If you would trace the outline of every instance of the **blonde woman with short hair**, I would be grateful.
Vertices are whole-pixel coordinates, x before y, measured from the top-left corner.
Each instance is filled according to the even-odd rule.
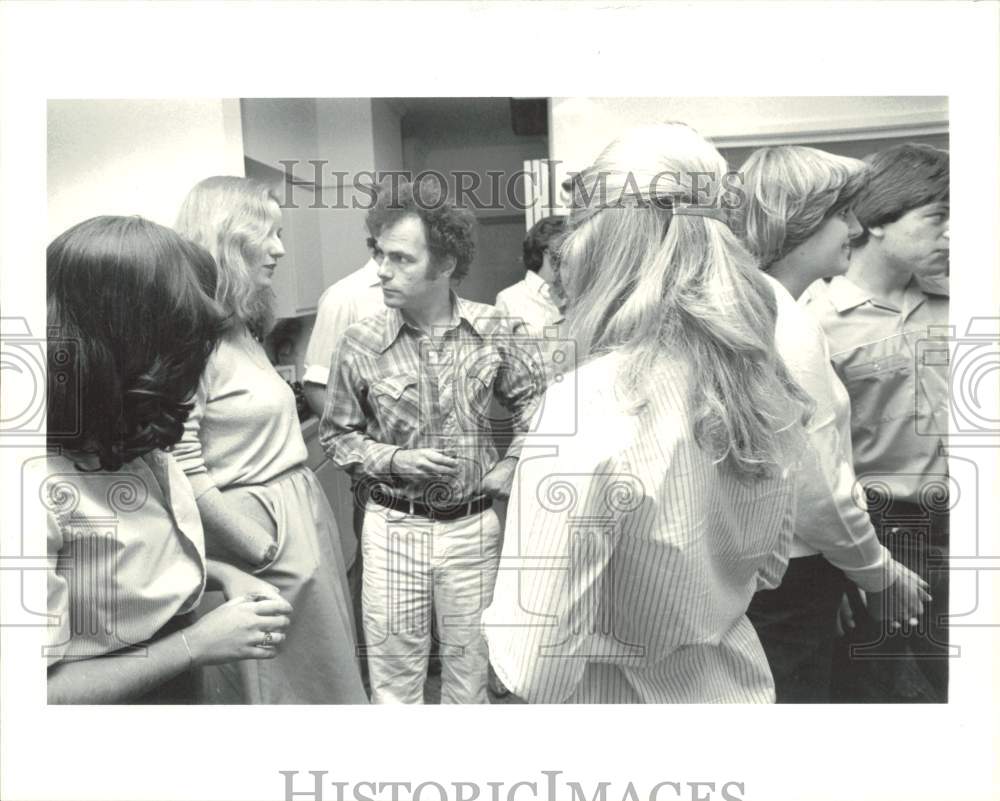
[[[879,542],[867,513],[855,497],[856,482],[851,455],[850,406],[848,394],[832,369],[827,341],[817,323],[795,302],[816,280],[846,273],[850,260],[852,239],[862,231],[850,204],[868,180],[865,163],[809,147],[783,146],[756,150],[739,170],[745,192],[731,219],[747,247],[771,282],[784,320],[795,322],[779,328],[778,338],[787,362],[817,404],[810,431],[825,464],[824,499],[809,495],[793,538],[788,569],[779,587],[758,592],[748,612],[769,658],[779,702],[822,702],[830,700],[832,661],[840,607],[850,581],[887,605],[888,615],[916,622],[927,598],[926,585],[893,558]],[[833,498],[837,514],[817,514]]]

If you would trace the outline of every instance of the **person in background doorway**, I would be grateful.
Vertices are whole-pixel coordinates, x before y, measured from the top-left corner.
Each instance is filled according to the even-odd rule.
[[[317,417],[322,417],[326,400],[328,379],[335,347],[349,327],[360,320],[380,312],[385,308],[378,273],[378,264],[370,258],[363,266],[327,288],[320,297],[316,319],[305,354],[303,388],[309,407]],[[352,613],[359,646],[362,650],[365,646],[361,599],[363,566],[362,548],[356,546],[353,560],[348,566],[348,582],[352,605]],[[365,504],[357,502],[356,488],[339,487],[338,502],[349,505],[355,542],[360,543]],[[368,688],[367,660],[361,660],[362,678]]]
[[[305,354],[303,384],[307,400],[313,413],[321,417],[325,406],[327,386],[332,357],[337,344],[346,330],[357,321],[383,310],[384,305],[377,263],[370,258],[363,266],[328,287],[320,297],[315,322]]]
[[[555,284],[556,276],[549,248],[551,242],[561,236],[565,227],[565,216],[549,216],[535,223],[526,235],[523,244],[523,262],[526,269],[525,278],[498,293],[495,304],[497,309],[506,315],[523,321],[529,334],[536,337],[543,337],[546,328],[557,326],[564,320],[562,308],[565,302]]]
[[[528,231],[523,242],[523,261],[526,268],[525,278],[500,292],[496,299],[496,308],[514,321],[523,323],[525,332],[532,340],[532,347],[537,350],[536,358],[543,367],[546,386],[556,383],[575,367],[575,348],[560,332],[564,317],[565,298],[560,287],[552,249],[565,230],[566,216],[550,216],[539,221]],[[498,432],[498,444],[505,446],[510,434],[500,425]],[[503,694],[503,688],[493,681],[499,694]]]

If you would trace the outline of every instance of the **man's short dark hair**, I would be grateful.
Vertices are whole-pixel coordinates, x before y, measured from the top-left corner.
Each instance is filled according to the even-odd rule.
[[[542,219],[533,225],[527,233],[523,242],[523,260],[525,268],[536,272],[542,267],[544,254],[549,247],[550,242],[556,237],[562,234],[565,229],[566,217],[561,215],[554,215]]]
[[[460,280],[466,276],[475,254],[475,216],[467,210],[454,207],[445,195],[439,183],[432,181],[420,181],[415,183],[403,182],[397,185],[387,183],[380,188],[375,204],[366,214],[366,227],[372,237],[377,237],[386,226],[394,224],[404,217],[415,215],[422,221],[429,251],[435,264],[439,264],[449,256],[455,258],[455,268],[452,274],[453,279]]]
[[[865,232],[860,239],[865,242],[869,228],[894,222],[913,209],[933,203],[947,203],[949,199],[949,152],[928,145],[907,143],[894,146],[867,156],[864,160],[870,166],[868,184],[856,195],[852,207]]]

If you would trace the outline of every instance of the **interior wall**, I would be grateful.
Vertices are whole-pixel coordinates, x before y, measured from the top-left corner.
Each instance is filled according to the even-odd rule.
[[[522,279],[524,270],[520,257],[525,225],[521,175],[525,160],[547,157],[548,136],[517,136],[512,129],[508,98],[479,98],[464,102],[431,101],[438,104],[425,111],[418,100],[407,100],[408,112],[403,118],[403,168],[416,174],[424,170],[433,170],[445,174],[452,192],[455,188],[453,177],[456,171],[473,172],[481,183],[476,195],[481,201],[492,206],[492,185],[497,181],[488,177],[487,172],[501,172],[499,202],[496,208],[473,209],[478,221],[476,257],[469,274],[461,285],[461,294],[471,300],[492,304],[500,290]],[[507,196],[507,181],[511,181],[513,203]]]
[[[173,99],[167,100],[49,100],[47,108],[48,229],[51,239],[76,222],[98,215],[140,215],[161,224],[172,227],[181,202],[194,184],[210,175],[244,175],[243,144],[238,99]]]
[[[403,152],[400,109],[391,101],[381,98],[353,98],[349,99],[319,99],[315,101],[319,150],[328,162],[323,174],[329,178],[334,171],[348,171],[347,185],[352,184],[354,173],[359,170],[387,171],[403,169]],[[330,208],[319,210],[324,286],[329,286],[364,265],[369,258],[364,221],[366,210],[362,208]],[[299,377],[303,374],[305,353],[315,322],[315,315],[307,315],[283,322],[281,332],[290,344],[284,358],[287,363],[295,364]],[[322,189],[329,204],[337,194],[337,186],[331,181]],[[344,187],[344,196],[349,201],[353,194]]]
[[[949,146],[949,134],[932,134],[923,136],[909,136],[904,139],[894,138],[877,138],[843,141],[810,142],[810,146],[838,155],[861,159],[868,155],[904,141],[910,143],[925,144],[947,150]],[[719,148],[720,152],[726,159],[731,168],[738,169],[756,148],[755,146]]]
[[[392,102],[382,98],[373,98],[371,103],[374,161],[375,170],[403,170],[402,124],[400,111]]]
[[[569,169],[578,169],[592,162],[601,149],[622,132],[634,126],[672,120],[686,122],[722,148],[775,143],[792,143],[805,139],[816,141],[841,141],[852,138],[865,139],[878,138],[880,129],[910,129],[916,136],[947,131],[948,98],[936,96],[859,96],[855,97],[687,97],[661,98],[553,98],[550,108],[551,158],[565,161]]]

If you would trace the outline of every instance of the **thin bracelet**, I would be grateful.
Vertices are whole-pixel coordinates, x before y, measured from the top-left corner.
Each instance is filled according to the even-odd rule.
[[[183,630],[179,632],[188,654],[189,658],[189,668],[193,668],[195,663],[194,658],[185,634]]]

